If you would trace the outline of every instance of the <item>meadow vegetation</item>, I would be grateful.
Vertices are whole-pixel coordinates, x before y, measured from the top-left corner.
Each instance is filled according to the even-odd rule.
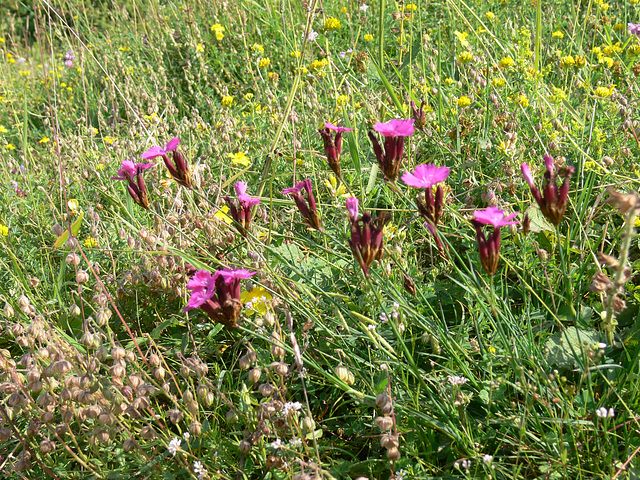
[[[386,479],[475,478],[500,479],[636,479],[640,477],[640,248],[638,242],[640,126],[635,95],[640,89],[640,5],[637,0],[554,2],[540,0],[342,1],[137,1],[0,0],[0,344],[0,477],[14,479]]]

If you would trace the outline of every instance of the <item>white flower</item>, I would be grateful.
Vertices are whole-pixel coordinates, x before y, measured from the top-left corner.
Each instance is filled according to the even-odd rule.
[[[339,57],[342,59],[344,59],[350,55],[353,51],[352,49],[348,49],[347,51],[339,53]]]
[[[482,460],[485,465],[489,465],[491,464],[493,460],[493,456],[488,454],[485,454],[482,458]]]
[[[368,5],[364,4],[362,4],[359,8],[361,11],[366,13],[366,12],[369,7]]]
[[[301,439],[297,437],[293,437],[289,442],[290,446],[294,448],[298,447],[302,445],[302,441]]]
[[[309,42],[315,41],[318,37],[319,36],[318,32],[314,31],[315,30],[310,30],[310,31],[307,38]]]
[[[171,454],[175,457],[175,456],[181,445],[181,441],[179,437],[174,437],[170,442],[168,446],[168,449]]]
[[[204,468],[201,462],[199,461],[195,461],[194,464],[194,471],[198,476],[198,480],[202,480],[207,473],[208,473],[208,470]]]
[[[183,437],[185,441],[188,441],[190,438],[190,433],[188,432],[184,432]]]
[[[284,445],[282,441],[278,437],[278,439],[271,443],[271,447],[276,450],[277,450],[283,447]]]
[[[396,472],[395,473],[396,479],[399,480],[405,480],[405,478],[406,472],[402,469]]]
[[[458,385],[462,385],[468,382],[468,379],[462,376],[449,376],[447,379],[451,385],[457,386]]]
[[[612,408],[607,409],[606,407],[600,407],[600,408],[596,410],[596,415],[600,418],[611,418],[615,416],[615,410]]]
[[[288,402],[283,405],[282,414],[283,416],[287,416],[290,412],[294,411],[298,411],[302,408],[302,404],[299,402]]]

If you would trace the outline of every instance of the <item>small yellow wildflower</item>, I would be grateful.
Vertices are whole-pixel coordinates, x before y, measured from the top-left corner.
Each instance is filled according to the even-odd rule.
[[[8,130],[2,125],[0,125],[0,134],[3,134],[8,132]]]
[[[496,352],[497,351],[495,347],[491,346],[490,345],[487,349],[488,352],[493,356],[495,356]]]
[[[255,55],[260,55],[264,54],[264,48],[261,44],[255,43],[251,46],[251,52]]]
[[[310,64],[309,69],[312,73],[322,69],[328,64],[328,60],[327,59],[323,59],[321,60],[315,60]]]
[[[455,80],[450,77],[447,77],[444,81],[446,85],[451,85],[455,83]]]
[[[116,138],[110,136],[106,136],[103,138],[105,142],[109,144],[113,144],[116,140]]]
[[[630,4],[638,4],[640,0],[630,0]]]
[[[224,27],[218,23],[212,25],[211,30],[215,35],[217,40],[220,41],[224,38],[225,27]]]
[[[0,37],[0,43],[3,44],[5,43],[5,39],[2,37]]]
[[[499,63],[499,65],[503,68],[507,68],[505,69],[512,68],[515,64],[514,60],[511,57],[507,56],[507,57],[502,58]]]
[[[30,71],[26,70],[20,70],[20,72],[19,72],[22,76],[26,76],[30,75]]]
[[[340,197],[340,198],[350,196],[346,193],[346,189],[343,183],[338,184],[337,178],[333,175],[330,175],[328,179],[324,181],[325,186],[326,186],[334,197]]]
[[[455,32],[454,30],[454,35],[461,46],[465,48],[469,46],[469,42],[466,40],[468,36],[468,32],[460,32],[456,30]]]
[[[564,68],[569,68],[575,66],[575,61],[573,56],[569,55],[564,57],[560,60],[560,65]]]
[[[97,164],[95,168],[99,171],[103,171],[105,168],[105,167],[104,163],[101,163]]]
[[[118,49],[123,52],[128,52],[130,50],[129,47],[125,46],[123,46]]]
[[[93,135],[97,135],[99,132],[100,131],[96,128],[94,127],[90,127],[92,128],[89,128],[89,133]]]
[[[0,224],[0,235],[4,236],[8,236],[8,228],[6,225]]]
[[[218,209],[214,215],[217,219],[227,224],[231,224],[233,222],[232,218],[228,215],[229,209],[230,208],[226,205],[221,206],[223,207],[218,208]]]
[[[606,12],[610,7],[611,6],[607,3],[603,3],[600,5],[600,9],[602,12]]]
[[[328,17],[325,19],[324,28],[326,31],[330,31],[337,30],[341,28],[341,23],[337,18],[333,17]]]
[[[265,58],[261,58],[258,65],[260,69],[261,68],[265,68],[269,66],[271,62],[269,58],[267,57]]]
[[[290,52],[291,59],[292,58],[299,58],[301,56],[301,52],[298,50],[297,50]]]
[[[465,64],[471,62],[473,59],[473,54],[468,51],[464,51],[459,54],[457,58],[458,60],[461,64]]]
[[[592,160],[588,161],[585,161],[584,166],[585,170],[592,171],[593,171],[597,170],[596,166],[596,162]]]
[[[591,49],[591,53],[595,55],[597,55],[601,54],[602,51],[601,48],[596,46]]]
[[[88,237],[84,242],[84,246],[87,248],[94,248],[98,246],[98,242],[96,238],[92,237]]]
[[[458,98],[457,103],[458,107],[462,108],[470,105],[471,103],[471,99],[467,96],[462,96]]]
[[[520,94],[515,98],[516,103],[517,103],[523,107],[528,107],[530,102],[529,103],[529,99],[525,96],[526,95]]]
[[[604,56],[599,59],[600,63],[604,65],[608,68],[610,68],[613,66],[614,62],[613,58]]]
[[[79,203],[77,199],[69,199],[68,202],[68,206],[69,210],[72,215],[76,215],[78,213]]]
[[[17,148],[11,143],[7,143],[5,146],[6,149],[10,150],[14,150]]]
[[[241,151],[236,152],[238,153],[229,153],[228,156],[232,161],[232,164],[237,165],[248,166],[249,164],[249,158]]]
[[[49,142],[51,140],[47,137],[45,136],[41,138],[38,143],[43,144],[45,144]]]
[[[247,101],[251,101],[254,97],[254,94],[250,92],[249,92],[244,95],[244,99]]]
[[[374,36],[371,34],[366,34],[364,35],[364,39],[366,42],[370,42],[374,40]]]
[[[346,95],[341,95],[336,99],[336,103],[338,107],[341,107],[347,104],[349,100],[349,97]]]
[[[615,85],[611,85],[613,86],[607,87],[601,86],[596,88],[594,91],[595,95],[601,97],[610,97],[615,89]]]
[[[416,4],[412,3],[408,3],[404,8],[404,9],[406,12],[417,11],[418,8]]]
[[[256,313],[264,316],[267,312],[267,307],[273,296],[262,286],[255,286],[251,292],[245,291],[241,292],[240,300],[244,305],[246,314],[250,316]]]
[[[204,45],[202,43],[198,43],[196,46],[196,52],[201,53],[203,53],[205,50]]]
[[[231,106],[232,105],[234,100],[233,96],[232,96],[226,95],[228,96],[223,96],[221,100],[222,106],[227,108]]]
[[[485,13],[485,18],[490,21],[494,19],[495,19],[495,14],[493,12],[489,11]]]
[[[552,38],[557,38],[561,39],[564,38],[564,34],[562,31],[558,30],[552,33]]]
[[[347,13],[348,11],[347,7],[345,6],[344,5],[341,9],[341,13]]]
[[[628,50],[631,54],[636,55],[640,54],[640,44],[636,43],[632,45],[631,45]]]

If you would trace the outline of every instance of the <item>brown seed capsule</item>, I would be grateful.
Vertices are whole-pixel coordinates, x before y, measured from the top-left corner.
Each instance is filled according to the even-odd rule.
[[[230,410],[226,413],[225,418],[225,420],[228,425],[234,425],[239,419],[238,415],[237,414],[234,410]]]
[[[246,440],[244,440],[239,443],[239,449],[241,453],[246,455],[247,454],[251,451],[252,446],[250,442]]]
[[[385,431],[390,431],[393,426],[393,421],[391,417],[387,416],[379,416],[375,419],[374,423],[380,430]]]
[[[189,426],[189,431],[191,435],[197,436],[201,434],[202,429],[202,425],[201,423],[197,421],[193,421]]]
[[[265,397],[271,396],[274,393],[275,389],[271,384],[267,383],[262,383],[258,388],[258,392]]]
[[[156,435],[155,431],[151,425],[146,425],[141,429],[140,433],[141,437],[147,440],[151,441],[155,439]]]
[[[128,453],[136,449],[137,449],[138,445],[136,441],[132,438],[128,438],[124,441],[123,446],[123,450]]]
[[[289,370],[289,366],[286,364],[282,362],[273,362],[270,366],[271,370],[278,375],[282,376],[286,376],[288,374]]]
[[[388,449],[393,448],[397,448],[399,444],[398,437],[394,435],[390,434],[384,434],[380,439],[380,445],[383,447]]]
[[[261,370],[258,368],[253,368],[249,373],[248,377],[250,382],[254,383],[258,382],[261,376]]]
[[[377,408],[380,408],[391,401],[388,395],[384,393],[380,393],[376,398],[376,399],[375,403]]]
[[[401,455],[397,447],[392,447],[387,450],[386,455],[388,459],[392,461],[396,461],[400,459]]]
[[[45,439],[40,442],[40,450],[43,455],[49,454],[55,450],[55,443],[49,439]]]
[[[239,367],[244,371],[248,370],[251,366],[251,362],[252,363],[250,359],[247,355],[243,355],[239,360]]]

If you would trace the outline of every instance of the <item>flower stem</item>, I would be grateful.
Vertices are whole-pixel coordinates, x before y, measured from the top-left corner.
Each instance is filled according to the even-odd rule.
[[[569,249],[569,238],[570,234],[568,230],[566,237],[566,246],[561,245],[560,238],[560,230],[559,226],[556,226],[556,238],[558,239],[557,243],[560,255],[561,263],[561,267],[564,278],[565,292],[566,302],[574,318],[576,315],[576,311],[573,304],[572,285],[572,280],[570,268],[567,271],[567,262],[564,249]]]

